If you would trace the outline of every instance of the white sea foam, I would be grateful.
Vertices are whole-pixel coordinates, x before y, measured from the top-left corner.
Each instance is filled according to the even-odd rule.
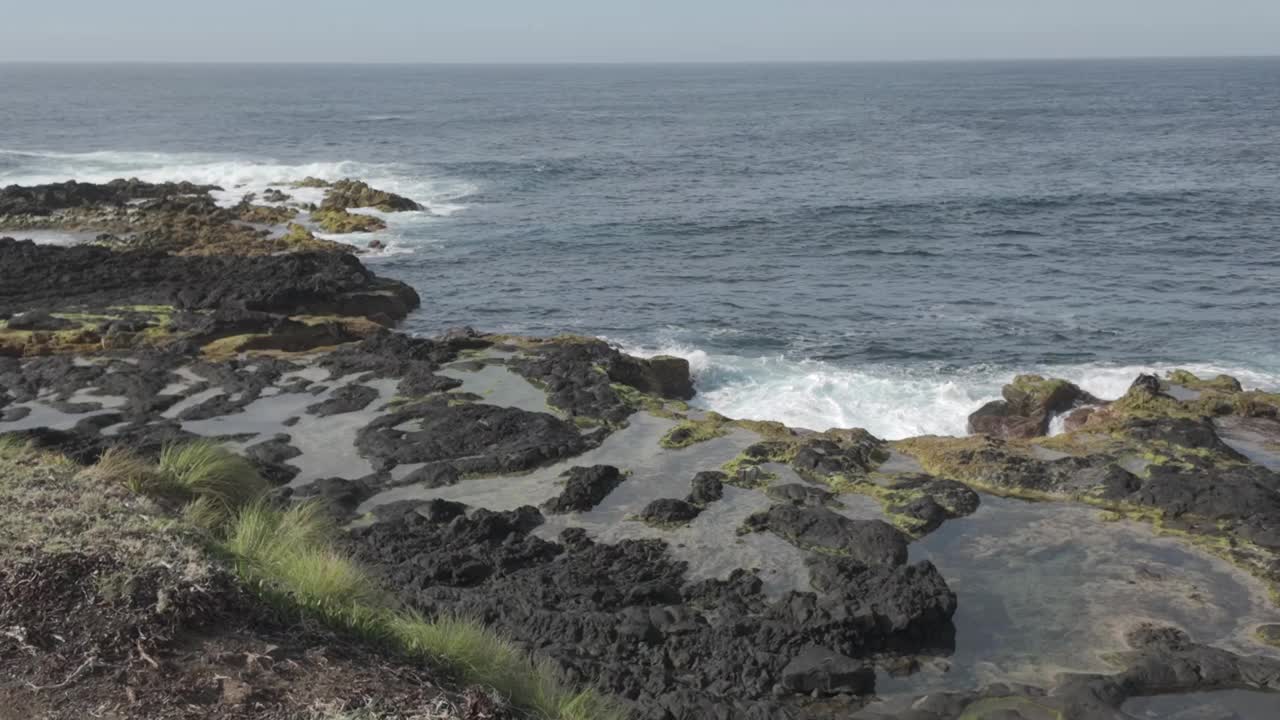
[[[693,404],[737,418],[775,420],[794,426],[821,430],[834,427],[860,427],[889,440],[924,434],[965,435],[967,416],[987,401],[999,398],[1001,387],[1021,371],[1069,379],[1103,400],[1122,396],[1135,377],[1142,372],[1162,374],[1172,368],[1185,368],[1205,377],[1221,373],[1237,376],[1247,388],[1280,389],[1280,376],[1252,369],[1201,363],[1161,363],[1149,365],[1110,366],[1093,364],[1029,367],[1016,369],[984,367],[956,370],[878,365],[847,367],[819,361],[769,357],[748,358],[730,355],[714,355],[689,346],[671,345],[656,347],[624,347],[625,351],[645,357],[663,353],[689,359],[699,393]]]
[[[102,151],[81,153],[36,152],[0,149],[0,185],[53,183],[72,179],[88,182],[103,182],[122,177],[133,177],[152,182],[181,181],[217,185],[225,189],[214,196],[221,204],[234,204],[247,192],[260,193],[269,187],[284,189],[301,201],[319,202],[323,192],[305,189],[290,190],[284,185],[308,176],[328,180],[356,177],[376,187],[409,197],[426,207],[431,213],[398,213],[403,222],[429,222],[436,216],[447,216],[467,208],[465,198],[478,190],[474,184],[457,179],[425,177],[401,165],[338,161],[290,164],[264,159],[247,159],[215,154]]]

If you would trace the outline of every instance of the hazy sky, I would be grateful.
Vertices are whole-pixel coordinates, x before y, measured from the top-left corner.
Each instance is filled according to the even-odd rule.
[[[170,0],[65,0],[57,1],[3,0],[0,4],[0,60],[289,61],[422,62],[852,60],[1280,54],[1280,0],[628,0],[287,0],[223,0],[186,2]]]

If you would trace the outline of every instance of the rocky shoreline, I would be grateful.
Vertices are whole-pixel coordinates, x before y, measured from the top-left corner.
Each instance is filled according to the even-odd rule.
[[[316,237],[311,228],[368,230],[377,218],[350,209],[415,210],[413,202],[354,181],[299,180],[328,193],[318,205],[292,202],[286,189],[227,208],[214,204],[210,187],[130,181],[0,189],[0,236],[35,229],[76,230],[96,239],[68,248],[0,238],[0,429],[87,464],[118,445],[152,456],[174,441],[213,436],[249,458],[282,498],[317,498],[348,527],[344,544],[382,576],[404,604],[427,615],[459,614],[480,619],[559,667],[573,683],[596,686],[626,702],[637,718],[1124,718],[1129,698],[1225,689],[1280,691],[1279,627],[1259,622],[1251,646],[1218,647],[1140,607],[1104,649],[1109,672],[1069,671],[1033,682],[1002,681],[934,692],[879,692],[886,677],[907,688],[924,667],[947,667],[963,632],[964,581],[916,554],[921,539],[983,511],[983,497],[999,496],[1098,508],[1098,528],[1128,522],[1181,540],[1191,553],[1225,560],[1273,588],[1280,580],[1280,395],[1245,390],[1232,378],[1201,379],[1185,372],[1139,377],[1123,397],[1106,402],[1063,380],[1021,375],[970,417],[971,436],[883,440],[858,429],[804,430],[725,417],[688,406],[695,393],[687,362],[674,357],[636,358],[592,337],[504,337],[462,328],[434,338],[408,337],[391,329],[420,303],[412,287],[370,273],[347,245]]]

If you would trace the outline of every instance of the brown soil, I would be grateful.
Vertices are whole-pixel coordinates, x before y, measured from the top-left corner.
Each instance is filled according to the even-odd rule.
[[[228,575],[202,585],[183,582],[180,574],[160,568],[125,578],[115,560],[78,553],[50,554],[0,567],[0,720],[27,720],[35,718],[116,719],[222,718],[346,720],[418,719],[423,720],[487,720],[515,716],[479,689],[452,692],[438,686],[436,671],[347,642],[317,627],[293,624],[268,611],[240,591]]]

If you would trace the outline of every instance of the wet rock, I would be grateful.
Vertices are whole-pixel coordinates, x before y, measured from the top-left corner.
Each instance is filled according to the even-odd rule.
[[[320,417],[324,417],[363,410],[379,396],[378,391],[372,387],[360,385],[345,385],[334,391],[330,398],[307,407],[306,412]]]
[[[1077,430],[1085,426],[1096,410],[1097,408],[1089,406],[1078,408],[1069,412],[1064,420],[1064,431],[1071,432]]]
[[[969,432],[1004,438],[1030,438],[1045,435],[1053,416],[1067,411],[1076,406],[1097,404],[1099,400],[1072,383],[1058,379],[1047,379],[1037,375],[1019,375],[1002,389],[1003,399],[988,403],[969,416]]]
[[[668,526],[686,524],[692,521],[702,512],[702,508],[685,500],[670,498],[663,498],[652,501],[641,511],[639,518],[643,521],[651,524]]]
[[[724,482],[727,478],[725,473],[718,471],[701,471],[696,474],[691,482],[691,490],[687,499],[690,503],[701,506],[705,506],[722,498]]]
[[[1151,374],[1139,374],[1131,384],[1128,391],[1139,390],[1148,394],[1153,395],[1163,394],[1163,390],[1161,382],[1158,376]]]
[[[691,399],[695,394],[689,363],[686,359],[669,356],[658,356],[645,359],[619,354],[614,357],[608,366],[608,377],[614,381],[633,387],[642,392],[664,398],[684,400]]]
[[[573,467],[565,473],[566,480],[563,491],[557,496],[547,501],[543,507],[550,513],[557,514],[589,511],[597,505],[623,481],[624,477],[615,466],[604,465],[597,465],[589,467]]]
[[[907,539],[899,530],[881,520],[854,520],[822,507],[799,507],[792,505],[775,505],[768,511],[751,516],[745,523],[749,530],[768,530],[802,548],[840,554],[868,564],[901,565],[907,561]]]
[[[781,675],[782,685],[791,692],[803,694],[830,695],[845,693],[861,695],[874,692],[875,676],[873,669],[862,662],[849,658],[827,648],[815,645],[809,645],[802,649],[784,668]]]

